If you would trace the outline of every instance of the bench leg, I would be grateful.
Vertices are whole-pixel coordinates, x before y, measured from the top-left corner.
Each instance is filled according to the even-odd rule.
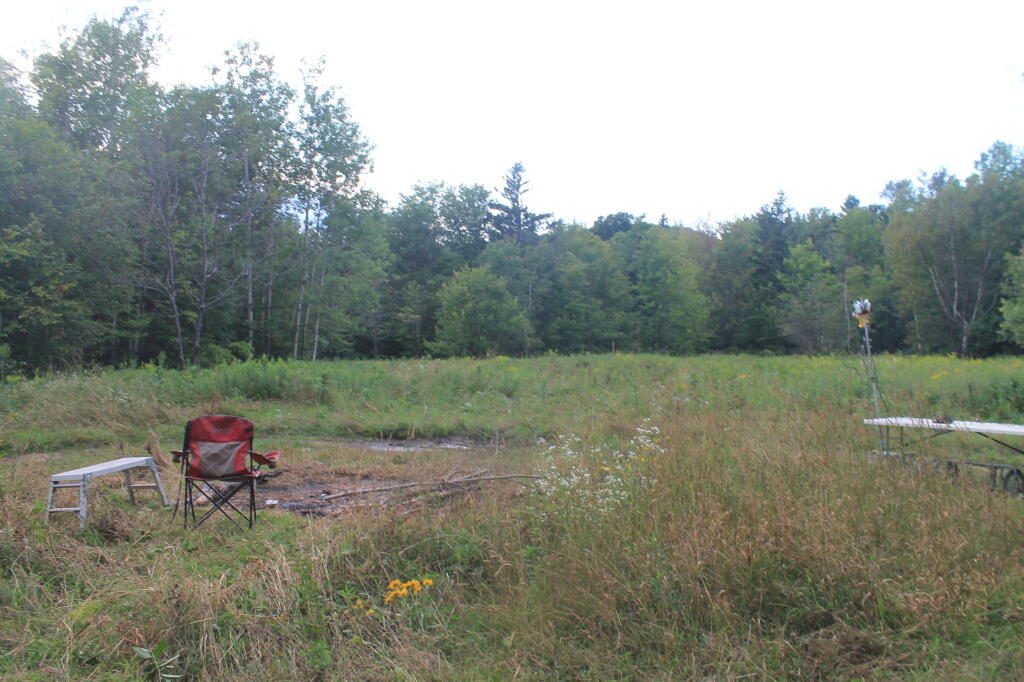
[[[49,492],[46,511],[45,516],[45,523],[48,524],[51,511],[53,507],[53,500],[55,492],[55,483],[51,481],[51,486]]]
[[[129,500],[131,504],[135,505],[136,501],[133,486],[133,479],[132,474],[130,468],[123,471],[125,479]]]
[[[153,459],[151,458],[148,465],[152,472],[156,485],[158,491],[160,495],[163,506],[169,506],[169,504],[162,482],[157,465]]]
[[[80,523],[80,528],[84,528],[86,521],[88,510],[88,486],[92,476],[86,474],[82,476],[79,495],[80,499],[79,509]]]

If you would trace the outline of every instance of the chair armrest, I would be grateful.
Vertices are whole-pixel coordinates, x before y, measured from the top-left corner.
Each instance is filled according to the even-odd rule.
[[[272,451],[265,454],[262,454],[255,452],[250,453],[254,461],[262,465],[267,465],[272,469],[276,467],[280,454],[278,451]]]
[[[184,457],[186,457],[187,453],[183,451],[175,450],[171,450],[172,457],[174,462],[178,462]]]

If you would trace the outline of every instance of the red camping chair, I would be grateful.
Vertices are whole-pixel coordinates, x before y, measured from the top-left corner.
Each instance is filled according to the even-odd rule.
[[[246,520],[250,529],[255,519],[255,483],[259,478],[261,464],[275,469],[279,454],[276,450],[263,455],[253,451],[254,426],[250,420],[235,416],[213,415],[193,419],[186,424],[183,449],[172,452],[175,462],[180,462],[184,489],[184,525],[188,529],[190,516],[194,530],[218,510],[237,526],[241,527],[229,511],[233,511]],[[197,521],[195,511],[195,502],[200,495],[210,502],[211,508]],[[248,503],[244,511],[231,501],[239,491],[248,491]],[[231,483],[225,488],[215,486],[210,481],[221,481]]]

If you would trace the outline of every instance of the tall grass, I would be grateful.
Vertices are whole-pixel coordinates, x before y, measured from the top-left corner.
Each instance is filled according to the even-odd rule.
[[[326,520],[263,513],[252,535],[208,526],[189,534],[171,526],[164,510],[126,507],[117,486],[100,487],[95,521],[82,533],[72,523],[43,528],[40,513],[46,473],[72,455],[12,457],[0,462],[0,671],[10,678],[156,679],[157,668],[132,647],[144,649],[192,679],[596,679],[953,677],[1014,678],[1024,675],[1022,501],[918,468],[872,464],[865,456],[873,436],[860,422],[869,404],[861,367],[848,359],[596,356],[521,360],[359,363],[342,365],[268,364],[268,370],[238,366],[160,380],[181,383],[158,413],[150,375],[140,371],[75,377],[20,386],[7,420],[45,433],[43,420],[23,414],[29,405],[44,406],[71,428],[98,413],[78,406],[48,407],[44,396],[92,394],[117,405],[103,389],[116,385],[157,421],[208,404],[215,386],[223,405],[299,415],[315,430],[349,422],[353,432],[416,415],[422,433],[459,432],[450,412],[470,401],[460,426],[521,435],[498,466],[545,477],[527,489],[512,485],[418,514],[369,511]],[[976,398],[1014,378],[1015,359],[970,363],[944,358],[882,358],[883,387],[900,414],[940,409],[962,416],[989,418]],[[384,605],[387,583],[394,579],[433,579],[431,589]],[[427,453],[409,464],[413,472],[444,470],[452,457],[495,457],[491,450],[461,454]],[[262,372],[281,372],[269,404],[243,393]],[[327,453],[299,446],[284,451],[287,462],[318,461]],[[301,390],[282,392],[292,373]]]
[[[750,356],[706,356],[682,359],[647,355],[609,355],[529,359],[322,362],[258,361],[178,372],[156,367],[65,375],[0,386],[0,426],[4,430],[2,449],[14,453],[74,445],[144,440],[152,430],[168,436],[177,434],[183,421],[199,412],[239,411],[260,419],[261,432],[399,438],[462,435],[484,440],[524,443],[570,431],[600,431],[612,428],[619,419],[632,424],[655,409],[678,413],[745,409],[782,401],[794,408],[828,404],[847,413],[862,412],[869,403],[864,369],[857,357],[765,358]],[[933,415],[954,413],[958,416],[1012,421],[1024,418],[1024,391],[1020,377],[1024,362],[1018,359],[967,361],[944,357],[926,358],[884,357],[878,360],[887,404],[894,412]]]

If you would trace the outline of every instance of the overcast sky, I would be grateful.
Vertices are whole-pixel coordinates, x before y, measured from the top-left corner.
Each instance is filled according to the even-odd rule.
[[[945,167],[962,177],[973,171],[973,161],[997,139],[1024,146],[1024,2],[778,1],[744,2],[558,1],[419,0],[411,2],[157,0],[136,3],[149,9],[167,40],[156,77],[165,84],[206,82],[208,66],[221,62],[224,49],[251,39],[276,58],[280,75],[297,85],[300,60],[326,57],[328,82],[339,86],[354,118],[372,144],[375,169],[364,183],[391,201],[418,182],[479,183],[494,189],[515,160],[526,166],[529,208],[587,224],[600,215],[623,211],[687,224],[716,223],[754,212],[782,189],[801,212],[818,205],[837,209],[848,193],[874,203],[886,182]],[[60,43],[61,27],[77,31],[91,15],[116,17],[124,2],[33,0],[6,5],[0,29],[0,56],[26,65],[18,51],[34,54]]]

